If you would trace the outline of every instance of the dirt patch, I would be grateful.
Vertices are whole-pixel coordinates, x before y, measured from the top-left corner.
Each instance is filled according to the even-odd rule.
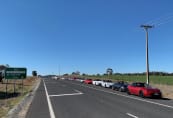
[[[173,86],[169,85],[163,85],[157,84],[153,84],[152,86],[160,89],[164,98],[173,99]]]

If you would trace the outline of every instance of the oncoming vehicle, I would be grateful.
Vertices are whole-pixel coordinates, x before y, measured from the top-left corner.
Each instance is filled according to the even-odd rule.
[[[138,82],[134,82],[136,83],[132,83],[131,85],[128,85],[128,92],[126,93],[131,94],[132,94],[142,97],[156,97],[161,98],[162,96],[162,95],[161,91],[157,88],[153,88],[147,84],[146,83]]]

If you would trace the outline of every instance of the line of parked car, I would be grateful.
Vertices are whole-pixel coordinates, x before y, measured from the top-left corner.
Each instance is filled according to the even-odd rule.
[[[135,82],[131,84],[128,83],[123,81],[112,82],[111,80],[106,80],[94,79],[96,80],[88,79],[76,79],[76,80],[81,82],[82,83],[88,84],[92,84],[96,86],[102,86],[100,87],[110,88],[114,90],[116,90],[122,92],[127,92],[127,94],[131,95],[131,94],[139,96],[143,98],[145,97],[156,98],[162,98],[162,94],[160,89],[151,87],[151,86],[145,83],[141,82]]]

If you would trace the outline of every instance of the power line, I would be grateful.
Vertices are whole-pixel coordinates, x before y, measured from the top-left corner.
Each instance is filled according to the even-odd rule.
[[[158,18],[150,21],[144,24],[151,24],[155,26],[159,26],[170,22],[173,21],[173,14],[169,14],[171,15],[160,17]]]

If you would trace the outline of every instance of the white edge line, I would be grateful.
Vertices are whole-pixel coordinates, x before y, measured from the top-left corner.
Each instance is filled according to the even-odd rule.
[[[138,118],[138,117],[132,114],[128,113],[126,113],[127,115],[134,118]]]
[[[46,86],[44,80],[43,81],[45,90],[48,104],[50,115],[51,118],[56,118],[55,115],[55,113],[54,113],[52,105],[50,100]]]
[[[145,102],[157,105],[164,107],[173,109],[173,106],[171,106],[159,103],[146,100],[138,98],[135,98],[130,96],[119,94],[117,93],[104,90],[102,90],[95,88],[83,85],[73,83],[71,84],[77,85],[88,88],[93,89],[98,91],[102,91],[103,92],[112,94],[125,97],[128,98],[135,99],[136,100]]]

